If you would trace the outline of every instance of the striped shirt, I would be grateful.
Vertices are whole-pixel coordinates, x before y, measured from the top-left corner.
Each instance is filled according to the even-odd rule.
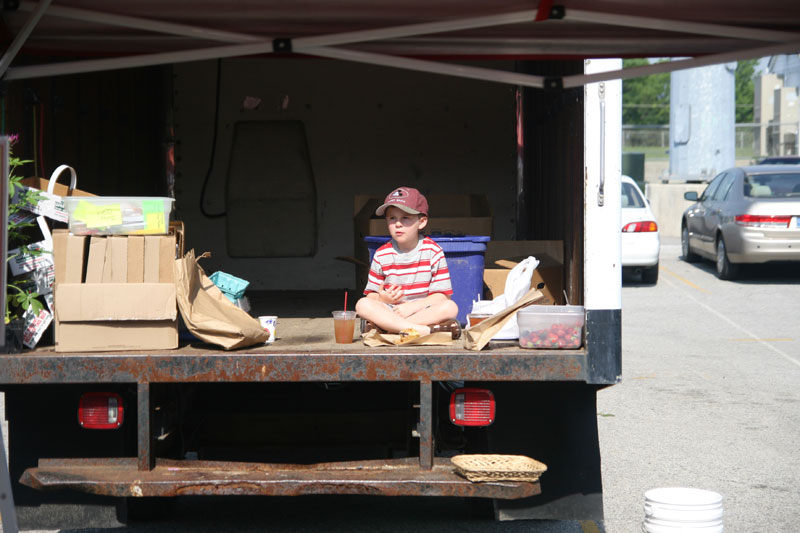
[[[403,301],[409,301],[423,298],[435,293],[442,293],[449,296],[453,294],[449,273],[443,250],[435,241],[428,237],[421,237],[415,249],[409,252],[402,253],[394,245],[392,240],[377,249],[373,258],[364,294],[377,293],[382,283],[400,286],[404,294]]]

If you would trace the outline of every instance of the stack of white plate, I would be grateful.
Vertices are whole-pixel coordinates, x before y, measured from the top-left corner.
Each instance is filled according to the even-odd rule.
[[[643,533],[675,533],[679,532],[702,533],[721,533],[723,529],[722,519],[723,513],[722,496],[715,492],[701,489],[673,487],[649,490],[645,494],[645,502],[644,507],[646,516],[643,525]]]

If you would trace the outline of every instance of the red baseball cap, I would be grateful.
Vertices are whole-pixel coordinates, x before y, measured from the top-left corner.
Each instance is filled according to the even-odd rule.
[[[376,211],[376,215],[382,216],[388,207],[393,206],[411,214],[421,214],[427,216],[428,210],[428,204],[424,195],[414,188],[406,187],[399,187],[390,193],[385,199],[384,204],[379,207]]]

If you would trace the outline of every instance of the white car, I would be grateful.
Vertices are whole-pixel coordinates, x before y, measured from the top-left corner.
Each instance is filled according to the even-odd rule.
[[[621,184],[621,214],[622,230],[621,243],[622,265],[624,271],[641,271],[643,283],[657,284],[659,272],[659,263],[660,241],[657,222],[648,202],[634,180],[623,174]]]

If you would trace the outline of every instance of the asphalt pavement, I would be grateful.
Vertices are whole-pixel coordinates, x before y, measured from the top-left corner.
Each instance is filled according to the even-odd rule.
[[[639,284],[635,278],[623,281],[623,378],[621,383],[598,394],[598,421],[603,462],[605,525],[609,533],[635,532],[643,517],[644,494],[648,489],[671,486],[698,487],[722,494],[725,532],[797,532],[799,519],[800,439],[800,320],[800,271],[796,264],[747,268],[739,281],[721,281],[715,277],[711,262],[689,264],[679,259],[680,247],[677,238],[662,243],[659,282],[654,286]]]
[[[746,269],[743,279],[731,282],[716,279],[711,263],[688,264],[680,260],[679,242],[666,238],[662,244],[660,279],[656,285],[645,285],[635,277],[623,279],[623,374],[621,383],[598,392],[598,420],[603,467],[605,522],[499,522],[473,519],[471,505],[461,500],[398,498],[364,499],[337,497],[312,497],[258,500],[232,498],[228,504],[209,510],[202,499],[181,501],[172,520],[121,528],[81,530],[96,532],[168,532],[261,531],[266,527],[271,531],[444,531],[568,533],[626,533],[642,531],[644,494],[648,489],[670,486],[697,487],[722,494],[725,532],[796,532],[799,523],[800,429],[800,271],[796,265]]]

